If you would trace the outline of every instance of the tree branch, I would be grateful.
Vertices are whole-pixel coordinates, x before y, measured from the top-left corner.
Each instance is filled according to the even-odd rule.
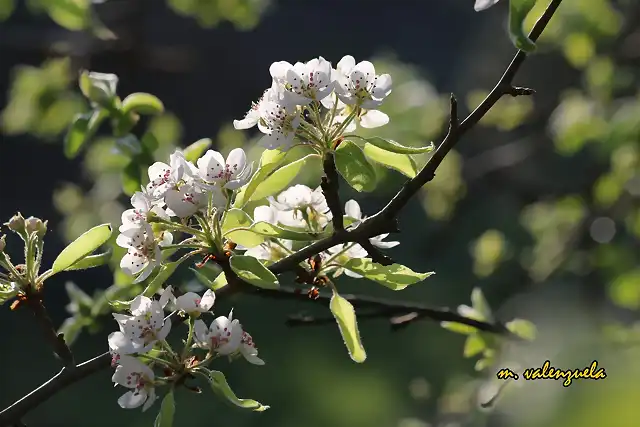
[[[437,169],[447,154],[465,133],[478,123],[503,95],[518,96],[532,94],[532,90],[512,87],[512,81],[527,56],[523,51],[518,51],[498,83],[480,105],[458,125],[457,102],[452,94],[449,130],[444,139],[427,163],[416,177],[406,182],[393,199],[377,214],[367,219],[355,229],[347,232],[342,227],[334,225],[334,235],[314,243],[268,267],[275,275],[296,268],[299,263],[318,253],[338,244],[350,242],[363,242],[367,239],[385,233],[397,232],[397,216],[402,209],[423,185],[432,180]],[[55,376],[4,410],[0,414],[0,426],[6,426],[17,423],[25,414],[68,386],[110,365],[110,356],[108,352],[71,368],[64,368]],[[378,308],[378,314],[365,314],[361,317],[373,317],[384,313],[388,315],[400,315],[391,321],[397,325],[405,324],[417,317],[429,318],[438,321],[445,321],[463,323],[484,331],[512,336],[503,325],[486,323],[464,317],[448,309],[438,309],[370,297],[350,295],[343,295],[356,306]],[[231,273],[228,277],[229,285],[222,289],[220,294],[230,294],[239,291],[248,291],[264,297],[283,299],[311,300],[297,293],[294,288],[283,288],[272,290],[255,288],[234,279]],[[538,38],[563,0],[552,0],[549,5],[530,33],[529,38],[534,41]],[[332,211],[334,218],[338,218],[338,224],[342,223],[342,208],[338,202],[339,215]],[[327,176],[327,185],[331,185],[332,176]],[[322,294],[320,298],[325,301],[329,296]]]
[[[329,152],[324,155],[323,164],[324,175],[321,180],[321,186],[328,206],[332,214],[332,221],[334,228],[334,232],[344,232],[344,227],[343,216],[344,214],[339,195],[339,178],[335,163],[333,152]]]
[[[66,343],[62,334],[58,335],[51,319],[49,316],[39,293],[31,293],[26,296],[25,304],[33,314],[47,341],[48,341],[56,355],[61,359],[67,369],[71,369],[75,368],[75,364],[73,355]]]

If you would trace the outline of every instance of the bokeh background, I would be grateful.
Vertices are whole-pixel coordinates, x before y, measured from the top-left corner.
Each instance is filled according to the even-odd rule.
[[[453,308],[468,303],[472,288],[481,287],[498,319],[525,318],[535,323],[539,332],[533,344],[501,345],[491,369],[478,373],[474,368],[479,356],[465,348],[465,338],[425,319],[393,332],[387,319],[363,320],[359,326],[369,358],[360,366],[349,359],[336,326],[286,327],[287,316],[306,310],[317,315],[329,312],[322,305],[260,300],[246,295],[218,303],[216,312],[227,312],[232,306],[254,338],[267,365],[261,368],[240,362],[220,365],[237,394],[272,405],[266,413],[252,413],[231,407],[210,394],[178,393],[175,426],[364,427],[637,426],[640,370],[638,311],[640,304],[640,102],[638,83],[640,59],[640,2],[633,0],[565,0],[539,43],[538,52],[527,60],[514,83],[537,89],[533,97],[504,98],[463,140],[401,217],[400,246],[390,251],[394,258],[419,271],[437,271],[426,282],[395,293],[361,280],[339,282],[350,291]],[[515,52],[506,33],[507,0],[482,13],[473,12],[473,0],[320,0],[111,0],[93,5],[89,16],[83,0],[0,0],[0,178],[0,218],[4,222],[17,211],[49,220],[45,264],[84,230],[104,222],[118,223],[129,201],[122,188],[131,179],[130,155],[104,128],[74,160],[64,157],[62,140],[73,116],[89,109],[76,84],[79,69],[116,73],[120,79],[118,93],[151,92],[164,101],[166,114],[141,121],[133,133],[152,132],[160,143],[154,158],[164,161],[172,150],[208,136],[223,153],[239,145],[258,158],[255,133],[235,131],[231,125],[269,85],[268,65],[277,60],[304,61],[320,55],[335,63],[345,54],[373,61],[378,70],[392,73],[395,89],[382,108],[391,118],[390,124],[374,132],[409,145],[422,145],[443,135],[449,92],[457,94],[462,114],[470,111],[494,85]],[[57,326],[62,324],[79,362],[107,350],[106,337],[116,326],[107,314],[103,292],[131,289],[129,279],[114,271],[112,267],[59,275],[47,282],[45,301]],[[27,426],[149,426],[159,405],[147,412],[121,410],[115,401],[123,391],[112,387],[107,369],[57,394],[23,419]],[[3,408],[59,371],[59,363],[41,341],[34,320],[24,311],[10,312],[8,304],[0,308],[2,332],[0,404]],[[604,381],[581,380],[566,388],[556,381],[518,382],[521,387],[508,387],[492,411],[477,408],[496,389],[492,369],[505,365],[540,366],[547,358],[560,368],[583,368],[596,359],[608,374]],[[369,215],[384,205],[405,179],[395,172],[381,169],[378,190],[361,195],[342,188],[344,200],[354,196]],[[171,279],[169,284],[198,288],[187,268]],[[526,25],[531,25],[548,1],[539,0]],[[20,251],[14,239],[8,250]]]

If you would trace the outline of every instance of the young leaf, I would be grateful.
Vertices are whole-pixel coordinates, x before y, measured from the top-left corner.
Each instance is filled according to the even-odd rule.
[[[479,333],[469,334],[465,342],[464,351],[463,350],[464,357],[469,358],[474,356],[480,353],[486,348],[486,344]]]
[[[268,289],[275,289],[279,288],[278,278],[270,271],[257,259],[251,256],[235,255],[230,258],[230,265],[233,271],[243,280],[257,287]]]
[[[93,113],[77,114],[65,135],[64,144],[64,153],[67,158],[74,158],[88,139],[87,135],[89,127],[89,122]]]
[[[215,291],[216,290],[220,289],[228,284],[225,273],[221,272],[211,284],[210,288]]]
[[[388,152],[400,154],[414,154],[427,153],[433,151],[435,147],[433,143],[426,147],[411,147],[402,145],[393,140],[380,137],[374,137],[366,138],[356,135],[349,135],[344,138],[357,138],[383,150]]]
[[[414,159],[409,154],[398,154],[389,152],[382,149],[371,144],[367,143],[363,149],[364,154],[372,161],[388,168],[396,170],[409,178],[413,178],[417,175],[418,169]]]
[[[162,265],[155,276],[149,281],[143,292],[143,294],[147,296],[151,296],[158,292],[166,281],[167,281],[176,270],[182,262],[181,260],[176,260],[178,261],[169,262]]]
[[[133,112],[134,113],[146,115],[157,115],[164,112],[164,105],[156,96],[146,93],[134,93],[127,96],[122,102],[121,112],[125,115]]]
[[[259,412],[269,409],[269,406],[263,405],[261,403],[251,399],[244,399],[238,398],[229,385],[223,373],[219,371],[210,371],[209,376],[210,384],[214,392],[223,396],[231,403],[239,407]]]
[[[296,178],[302,169],[310,167],[320,170],[320,156],[316,154],[310,154],[277,170],[257,185],[255,191],[245,200],[260,200],[269,196],[279,193],[288,187],[292,181]]]
[[[374,190],[376,186],[376,176],[375,171],[360,148],[353,142],[345,140],[339,146],[335,153],[335,161],[337,169],[350,186],[359,192],[369,192]]]
[[[537,333],[537,329],[535,325],[531,322],[523,319],[515,319],[505,324],[509,331],[518,336],[526,340],[532,341],[535,340]]]
[[[175,411],[175,403],[173,390],[172,388],[165,396],[162,401],[160,409],[154,423],[154,427],[172,427]]]
[[[271,237],[297,241],[306,241],[317,240],[328,236],[326,232],[320,233],[310,233],[285,229],[267,222],[260,222],[253,224],[250,228],[251,230],[261,235]]]
[[[243,187],[238,193],[234,201],[233,207],[237,208],[241,208],[247,203],[258,187],[282,162],[286,156],[286,152],[282,152],[278,150],[265,150],[261,157],[260,166],[251,179],[248,184]]]
[[[340,332],[351,357],[355,362],[360,363],[364,362],[366,358],[366,353],[361,341],[354,308],[350,302],[341,296],[334,290],[333,295],[330,301],[330,309],[338,324]]]
[[[368,279],[376,282],[393,290],[400,290],[404,289],[408,286],[419,282],[436,273],[435,272],[419,273],[413,271],[407,267],[399,264],[393,264],[386,266],[374,262],[369,258],[356,258],[348,261],[343,267],[348,270],[352,271]]]
[[[48,13],[51,19],[59,25],[67,29],[74,31],[82,30],[87,28],[91,22],[90,9],[91,0],[58,0],[56,1],[51,1],[46,3]]]
[[[93,252],[107,241],[111,237],[112,229],[110,224],[102,224],[91,229],[84,233],[66,247],[58,256],[54,262],[52,268],[53,275],[54,274],[67,269],[77,262]]]
[[[469,325],[464,324],[455,322],[449,322],[445,321],[440,323],[440,326],[446,329],[459,334],[468,335],[476,333],[477,329]]]
[[[203,138],[191,144],[184,149],[183,153],[186,160],[191,162],[195,164],[197,161],[206,151],[212,144],[212,140],[209,138]]]
[[[490,307],[485,298],[483,294],[481,289],[476,287],[472,290],[471,299],[473,309],[482,316],[482,319],[476,319],[479,320],[492,320],[492,313]]]
[[[222,225],[222,231],[228,238],[237,243],[249,248],[254,247],[260,244],[264,241],[264,237],[249,230],[249,228],[253,222],[247,213],[239,209],[233,208],[226,212],[224,218]],[[230,231],[241,228],[232,232]]]
[[[19,287],[12,283],[7,284],[3,283],[0,283],[0,305],[4,304],[7,301],[15,297],[20,291]]]
[[[92,255],[87,256],[81,259],[66,269],[66,271],[79,270],[83,270],[98,267],[107,264],[111,258],[113,252],[112,248],[110,248],[103,253]]]
[[[537,0],[510,0],[509,19],[509,30],[511,39],[514,45],[519,49],[526,52],[533,52],[536,48],[535,43],[529,39],[523,28],[523,23],[528,14],[534,6]]]

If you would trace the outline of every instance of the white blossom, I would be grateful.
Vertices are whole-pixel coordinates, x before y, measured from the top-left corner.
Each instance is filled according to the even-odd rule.
[[[269,197],[269,203],[278,210],[278,222],[284,225],[294,227],[307,227],[308,224],[317,225],[322,228],[332,219],[332,215],[329,209],[323,193],[319,186],[315,191],[302,184],[298,184],[291,187],[281,193],[275,198]]]
[[[201,297],[197,294],[193,292],[188,292],[176,298],[175,304],[177,309],[185,312],[189,314],[206,312],[212,309],[215,302],[215,293],[209,289]]]
[[[149,195],[156,199],[161,199],[169,189],[175,188],[185,175],[190,177],[194,172],[194,167],[184,158],[184,154],[181,151],[177,150],[171,155],[169,164],[161,162],[157,162],[151,165],[148,170],[148,174],[150,181],[146,188]]]
[[[138,353],[144,353],[151,350],[156,341],[165,339],[171,328],[171,319],[164,320],[164,308],[170,300],[173,300],[172,287],[166,287],[158,301],[153,300],[143,295],[138,296],[131,302],[131,315],[127,315],[116,313],[113,314],[114,319],[119,323],[120,330],[131,343],[133,350]],[[111,346],[112,340],[109,341]]]
[[[242,356],[249,362],[256,365],[264,365],[265,363],[262,359],[258,357],[258,351],[252,338],[251,335],[244,331],[243,330],[241,344],[239,349]]]
[[[247,164],[247,158],[244,150],[240,148],[232,149],[225,161],[221,153],[213,150],[208,150],[202,158],[198,159],[197,164],[199,177],[207,184],[217,184],[225,188],[232,190],[237,189],[247,183],[251,175],[252,169],[252,165]]]
[[[142,410],[145,411],[153,404],[156,399],[154,384],[154,374],[151,368],[134,357],[122,355],[120,359],[119,363],[112,377],[112,381],[116,384],[132,389],[121,396],[118,400],[118,404],[125,409],[134,409],[143,406]]]
[[[135,192],[131,199],[131,204],[133,208],[124,211],[121,218],[122,224],[119,228],[120,232],[133,228],[137,228],[148,221],[149,214],[153,213],[162,218],[168,220],[169,216],[161,207],[154,203],[154,201],[150,194],[145,191]]]
[[[280,147],[286,149],[290,147],[300,122],[300,115],[295,105],[287,103],[283,97],[282,90],[278,86],[276,81],[270,89],[266,90],[262,97],[258,102],[253,104],[251,109],[242,120],[234,120],[234,125],[235,129],[247,129],[257,125],[260,131],[265,134],[260,140],[259,144],[264,147],[270,149],[274,149]]]
[[[166,212],[171,216],[176,216],[180,218],[187,218],[206,206],[207,199],[207,195],[200,191],[194,184],[188,183],[184,183],[178,187],[180,188],[170,188],[165,194],[165,202],[167,206]]]
[[[238,351],[242,343],[243,331],[238,319],[233,319],[233,310],[231,310],[228,317],[220,316],[215,319],[208,329],[202,320],[196,320],[194,323],[194,334],[197,346],[204,348],[222,355],[230,355]]]
[[[254,223],[261,222],[266,222],[272,224],[277,224],[278,212],[277,208],[272,205],[262,205],[264,206],[259,206],[254,209],[254,215],[253,217]]]
[[[249,248],[244,254],[261,260],[265,260],[275,262],[284,258],[292,252],[293,242],[289,240],[277,239],[277,242],[271,241],[266,241],[252,248]]]
[[[328,249],[328,251],[332,256],[332,261],[329,263],[335,262],[341,265],[352,259],[366,258],[368,254],[365,249],[359,244],[346,243],[348,244],[340,244]],[[355,278],[362,278],[363,276],[344,268],[344,272],[347,276]]]
[[[121,331],[112,332],[108,337],[109,352],[112,357],[112,366],[116,366],[119,362],[121,356],[136,353],[138,350],[128,338]]]
[[[145,280],[151,273],[155,267],[159,265],[161,261],[161,251],[159,246],[156,242],[151,225],[147,223],[143,223],[139,228],[130,228],[125,230],[117,237],[116,241],[117,245],[127,249],[127,254],[125,254],[120,263],[122,270],[131,275],[136,275],[141,272],[143,272],[135,279],[135,283]]]
[[[392,80],[389,74],[376,75],[374,65],[368,61],[363,61],[356,64],[355,60],[352,56],[348,55],[342,58],[338,63],[336,68],[335,85],[335,90],[340,100],[349,105],[355,104],[367,110],[374,109],[381,105],[384,100],[392,91]]]
[[[345,126],[343,133],[349,133],[354,132],[357,128],[358,123],[363,128],[370,129],[380,127],[389,123],[389,117],[387,114],[375,109],[369,110],[361,108],[358,114],[354,116],[353,120]],[[325,98],[322,102],[323,106],[331,110],[335,107],[333,105],[337,103],[335,116],[333,122],[335,126],[344,123],[350,115],[353,110],[354,106],[344,104],[337,96]]]
[[[333,82],[331,78],[331,74],[332,68],[330,63],[320,56],[305,63],[298,62],[294,65],[285,61],[281,61],[273,63],[270,68],[270,73],[274,81],[282,85],[284,89],[283,94],[286,101],[292,104],[299,105],[307,105],[313,101],[320,101],[329,95],[333,89]]]
[[[363,216],[361,209],[359,205],[356,201],[352,199],[346,202],[345,207],[345,211],[346,215],[356,220],[356,222],[352,225],[355,227],[361,223],[366,217]],[[383,241],[387,236],[388,238],[389,233],[385,233],[369,239],[370,242],[375,246],[384,249],[393,248],[401,243],[397,241],[393,241],[387,242]]]
[[[492,6],[496,4],[499,0],[476,0],[474,7],[475,11],[481,11],[487,9]]]

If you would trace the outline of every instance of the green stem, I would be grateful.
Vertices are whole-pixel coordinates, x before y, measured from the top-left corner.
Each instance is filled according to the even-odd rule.
[[[162,347],[166,350],[177,363],[181,362],[177,355],[173,350],[166,340],[158,340],[158,341]]]
[[[29,282],[25,280],[25,278],[21,275],[19,273],[7,255],[3,253],[3,256],[0,256],[0,263],[6,270],[10,272],[15,279],[14,280],[18,282],[25,287]]]
[[[161,250],[180,249],[184,248],[189,249],[202,249],[207,250],[211,249],[208,246],[196,244],[175,244],[171,245],[166,245],[161,247]]]
[[[344,246],[343,249],[332,256],[326,261],[323,264],[328,267],[330,267],[331,262],[340,256],[345,253],[352,247],[357,243],[350,243]],[[324,271],[326,267],[322,267],[324,268],[321,268],[320,272],[324,272]],[[340,264],[337,265],[340,266]]]
[[[138,356],[145,358],[152,361],[163,365],[170,368],[173,368],[173,365],[169,362],[167,361],[148,354],[139,354]]]
[[[353,109],[344,121],[338,127],[331,135],[330,141],[334,140],[342,134],[346,128],[353,120],[357,115],[359,108],[360,107],[354,106]]]
[[[335,117],[337,112],[337,108],[339,100],[338,96],[335,93],[331,95],[335,97],[335,101],[330,113],[329,120],[327,127],[327,129],[331,129],[334,123]],[[329,143],[330,145],[331,141],[326,141],[328,145]]]
[[[190,316],[189,319],[188,326],[189,328],[187,340],[184,347],[182,354],[181,359],[184,360],[186,359],[189,353],[191,345],[192,345],[194,333],[194,326],[195,320],[194,318]]]

